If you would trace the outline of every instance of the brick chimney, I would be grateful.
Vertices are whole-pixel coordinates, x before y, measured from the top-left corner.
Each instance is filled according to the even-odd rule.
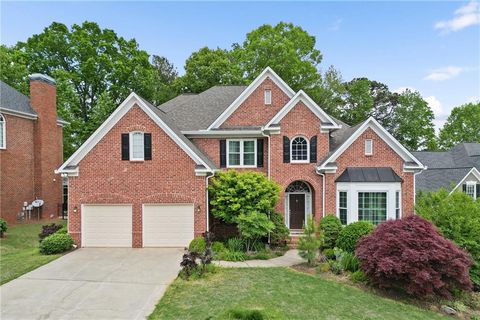
[[[34,189],[36,198],[44,200],[45,202],[42,208],[42,218],[58,217],[58,209],[62,202],[62,181],[61,177],[55,174],[54,170],[58,168],[63,161],[63,135],[62,126],[57,124],[56,87],[56,83],[54,79],[48,76],[41,74],[32,74],[30,77],[30,102],[32,107],[39,116],[35,124],[34,135]]]

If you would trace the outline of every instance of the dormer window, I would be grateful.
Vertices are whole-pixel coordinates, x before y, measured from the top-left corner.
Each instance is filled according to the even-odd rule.
[[[5,149],[6,147],[6,122],[4,116],[0,114],[0,149]]]
[[[264,92],[264,101],[265,105],[271,105],[272,101],[271,91],[270,89],[266,89]]]
[[[366,139],[365,142],[365,155],[373,155],[373,140],[371,139]]]

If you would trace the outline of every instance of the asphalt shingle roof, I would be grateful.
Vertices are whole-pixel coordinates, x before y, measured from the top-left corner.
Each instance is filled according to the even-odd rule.
[[[21,93],[15,89],[4,82],[0,80],[0,108],[25,113],[34,116],[38,115],[37,114],[30,105],[30,101],[29,97]]]

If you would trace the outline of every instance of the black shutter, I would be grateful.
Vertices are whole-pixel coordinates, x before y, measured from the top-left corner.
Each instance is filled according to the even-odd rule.
[[[286,163],[290,163],[290,140],[288,137],[284,136],[283,139],[283,162]]]
[[[479,182],[476,186],[476,199],[480,199],[480,184]]]
[[[221,168],[225,168],[226,166],[226,140],[219,140],[220,144],[220,166]]]
[[[129,134],[127,133],[122,133],[121,136],[121,144],[122,160],[129,160]]]
[[[152,144],[151,133],[144,133],[144,160],[152,160]]]
[[[264,140],[262,139],[257,139],[257,167],[263,167],[264,165]]]
[[[465,194],[466,192],[466,184],[463,184],[462,186],[462,190]]]
[[[317,137],[315,134],[310,140],[310,162],[312,163],[316,163],[317,161]]]

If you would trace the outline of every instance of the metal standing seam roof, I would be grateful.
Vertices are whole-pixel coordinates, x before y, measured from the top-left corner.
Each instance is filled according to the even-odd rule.
[[[401,182],[404,180],[396,174],[392,168],[388,167],[347,167],[344,171],[336,180],[335,182],[374,182]]]

